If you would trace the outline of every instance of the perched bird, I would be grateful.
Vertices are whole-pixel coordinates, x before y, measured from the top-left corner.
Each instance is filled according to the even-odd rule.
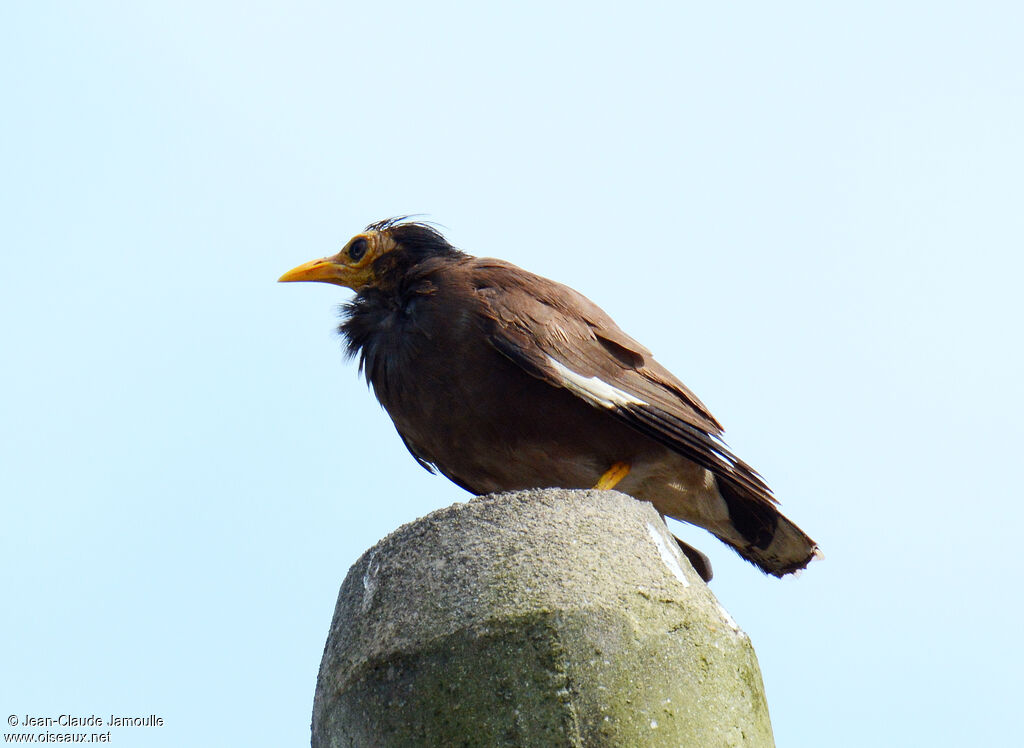
[[[284,273],[280,282],[315,281],[345,286],[357,293],[342,309],[341,334],[412,456],[429,471],[437,470],[473,494],[545,487],[612,489],[652,502],[660,513],[705,528],[763,571],[779,577],[805,567],[819,552],[814,541],[781,513],[768,486],[752,468],[732,454],[720,438],[723,429],[697,397],[591,301],[570,288],[496,259],[474,257],[457,250],[431,225],[396,217],[369,225],[334,256],[309,262]],[[712,575],[705,555],[679,541],[685,553],[705,580]]]

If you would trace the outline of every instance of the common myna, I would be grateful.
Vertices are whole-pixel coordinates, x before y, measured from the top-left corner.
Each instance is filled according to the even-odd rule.
[[[652,503],[660,513],[705,528],[765,572],[779,577],[803,568],[820,553],[814,541],[783,515],[765,481],[721,442],[722,427],[697,397],[592,302],[574,290],[500,260],[470,256],[455,248],[432,226],[399,218],[376,222],[351,239],[338,254],[301,265],[283,275],[279,281],[317,281],[348,287],[357,293],[342,309],[340,332],[411,454],[426,470],[436,470],[474,494],[543,487],[612,488]],[[702,576],[710,578],[710,566],[702,553],[681,544]]]

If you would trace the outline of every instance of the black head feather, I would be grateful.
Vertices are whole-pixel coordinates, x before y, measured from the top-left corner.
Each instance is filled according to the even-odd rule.
[[[406,214],[387,218],[369,224],[364,230],[368,232],[382,232],[403,223],[416,223],[408,220],[424,214]]]
[[[374,270],[377,280],[375,285],[379,288],[393,290],[401,288],[416,266],[426,260],[433,258],[449,258],[453,259],[464,257],[464,253],[453,247],[437,229],[427,223],[410,221],[405,216],[379,221],[369,225],[365,231],[382,233],[391,238],[396,244],[396,248],[383,254],[374,261]]]
[[[426,222],[407,220],[412,216],[400,216],[382,220],[369,225],[365,230],[386,233],[400,246],[406,256],[406,264],[414,264],[431,256],[456,256],[462,254],[450,244],[437,228]]]

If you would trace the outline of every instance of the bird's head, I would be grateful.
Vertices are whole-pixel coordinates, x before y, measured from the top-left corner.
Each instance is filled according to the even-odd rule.
[[[425,259],[435,256],[461,256],[460,252],[450,245],[441,233],[428,224],[408,221],[403,217],[383,220],[370,225],[362,232],[352,237],[336,255],[307,262],[287,272],[279,278],[279,282],[323,282],[343,286],[359,292],[365,289],[391,286],[402,272]]]

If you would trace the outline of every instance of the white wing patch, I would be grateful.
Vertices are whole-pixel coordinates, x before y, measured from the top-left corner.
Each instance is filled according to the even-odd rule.
[[[621,407],[628,405],[648,405],[644,401],[607,383],[596,377],[585,377],[573,371],[549,355],[547,359],[557,373],[563,385],[592,404],[607,408]]]

